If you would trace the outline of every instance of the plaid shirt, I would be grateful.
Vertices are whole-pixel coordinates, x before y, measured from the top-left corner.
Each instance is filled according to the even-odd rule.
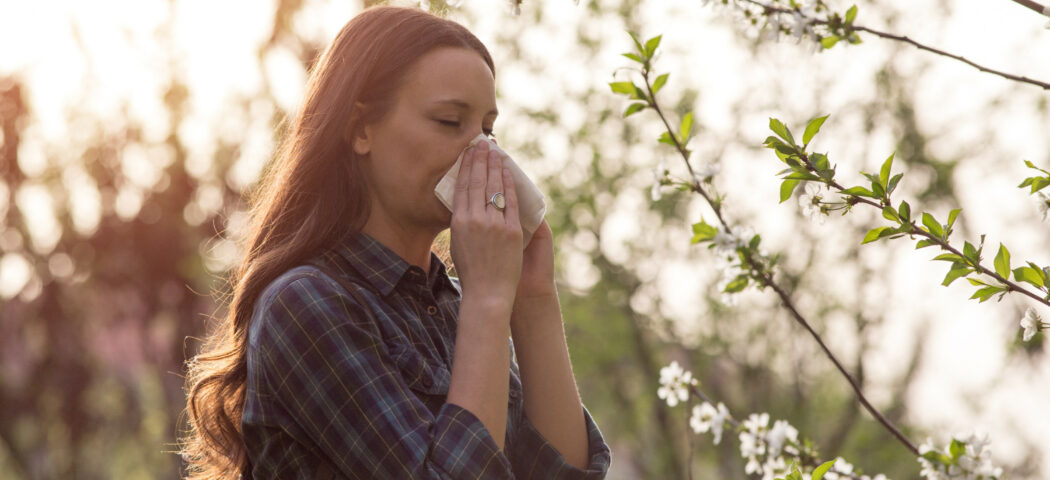
[[[327,473],[337,478],[386,479],[437,478],[603,479],[610,464],[610,452],[590,414],[584,409],[590,458],[587,471],[571,466],[525,417],[520,376],[512,353],[505,448],[502,452],[480,420],[469,411],[447,401],[461,291],[457,281],[448,277],[444,265],[432,254],[430,277],[363,233],[312,260],[358,287],[356,296],[315,266],[299,266],[280,276],[268,286],[257,301],[250,326],[247,365],[247,388],[242,421],[243,436],[251,464],[250,476],[256,479],[317,479]]]

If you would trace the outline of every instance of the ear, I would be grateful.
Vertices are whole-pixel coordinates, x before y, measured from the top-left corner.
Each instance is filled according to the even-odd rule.
[[[371,125],[366,125],[358,128],[356,132],[353,134],[352,143],[353,149],[355,153],[361,156],[364,156],[371,152]]]
[[[370,125],[362,124],[362,120],[366,117],[365,113],[367,107],[358,101],[355,105],[354,111],[351,115],[351,124],[357,126],[351,131],[346,132],[348,141],[350,142],[355,153],[362,156],[367,155],[371,150],[372,130]]]

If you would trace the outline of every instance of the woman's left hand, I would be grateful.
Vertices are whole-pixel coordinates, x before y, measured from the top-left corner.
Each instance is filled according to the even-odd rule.
[[[544,297],[556,298],[556,289],[554,275],[553,235],[551,229],[544,219],[536,230],[524,251],[522,266],[522,271],[516,294],[515,301],[532,300]]]

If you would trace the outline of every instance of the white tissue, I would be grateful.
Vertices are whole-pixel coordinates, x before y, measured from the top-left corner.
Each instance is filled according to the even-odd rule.
[[[502,157],[503,165],[510,169],[515,185],[519,208],[519,217],[523,232],[524,244],[527,245],[533,234],[544,218],[546,207],[543,195],[538,188],[525,174],[510,156],[484,134],[478,134],[461,153],[452,167],[439,182],[435,188],[435,194],[448,209],[452,212],[455,187],[461,162],[466,151],[481,141],[488,142],[491,150],[497,151]]]

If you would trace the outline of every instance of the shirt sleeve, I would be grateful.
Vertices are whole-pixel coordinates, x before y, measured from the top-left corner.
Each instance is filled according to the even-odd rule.
[[[304,273],[284,284],[274,294],[261,298],[253,316],[249,350],[249,369],[256,369],[278,404],[297,425],[301,442],[330,460],[340,475],[347,478],[404,479],[511,478],[510,462],[477,416],[455,404],[444,404],[435,416],[409,389],[365,308],[328,278]]]
[[[561,454],[549,443],[531,423],[525,414],[522,418],[514,445],[509,454],[513,469],[519,480],[531,479],[558,480],[593,480],[604,479],[611,463],[611,452],[595,422],[584,406],[584,414],[587,431],[589,463],[585,471],[566,462]]]

